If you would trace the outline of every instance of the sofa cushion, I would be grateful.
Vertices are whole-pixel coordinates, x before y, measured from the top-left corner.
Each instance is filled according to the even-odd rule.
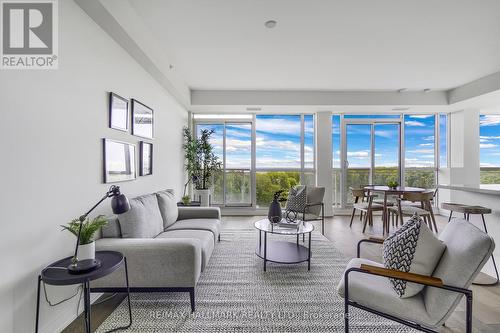
[[[431,275],[440,259],[446,247],[440,240],[436,238],[423,221],[416,213],[398,230],[384,241],[383,248],[384,267],[391,269],[425,275]],[[417,294],[425,287],[421,284],[409,283],[407,281],[396,279],[390,279],[397,294],[401,297],[411,297]]]
[[[168,228],[171,225],[177,221],[178,215],[178,209],[176,201],[172,190],[161,191],[156,193],[156,194],[161,215],[163,219],[163,223],[164,229]]]
[[[167,231],[172,230],[202,230],[211,231],[214,236],[214,240],[217,239],[220,233],[221,224],[220,220],[216,219],[188,219],[186,220],[180,220],[175,223],[168,228],[167,227]]]
[[[109,216],[111,217],[107,217],[107,224],[103,226],[101,230],[103,239],[104,238],[121,238],[122,236],[120,225],[117,216]]]
[[[122,238],[153,238],[163,231],[163,220],[159,208],[157,198],[155,194],[149,194],[143,196],[137,197],[130,200],[130,205],[131,209],[125,213],[118,215],[118,218],[122,232]]]
[[[349,299],[357,303],[400,318],[415,322],[435,325],[430,319],[425,307],[422,295],[421,293],[409,298],[401,298],[393,291],[393,287],[389,279],[384,277],[356,272],[349,273]],[[359,268],[363,264],[379,267],[383,267],[382,264],[365,259],[356,258],[351,260],[347,266],[346,270],[354,267]],[[343,274],[341,280],[337,288],[337,290],[340,296],[344,297],[345,289],[344,275]]]
[[[156,238],[168,238],[183,239],[181,238],[195,239],[199,241],[201,246],[202,256],[201,270],[203,271],[208,263],[209,260],[214,249],[214,237],[212,233],[208,231],[202,230],[171,230],[159,234]]]

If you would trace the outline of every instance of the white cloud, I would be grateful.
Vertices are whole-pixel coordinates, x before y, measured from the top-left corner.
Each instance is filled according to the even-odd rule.
[[[424,137],[423,140],[426,141],[434,141],[434,136],[432,135],[430,136]]]
[[[409,120],[410,121],[405,121],[405,125],[415,127],[423,127],[427,126],[423,123],[419,121]]]
[[[411,118],[418,119],[425,119],[430,118],[435,116],[431,114],[429,115],[412,115],[408,116]]]
[[[419,146],[426,147],[430,147],[434,145],[433,143],[423,143],[418,145]]]
[[[354,151],[350,152],[347,152],[347,157],[365,158],[369,156],[369,151]]]
[[[480,143],[480,148],[483,149],[488,149],[497,147],[498,145],[490,143]]]
[[[425,154],[433,154],[434,152],[434,150],[432,149],[417,149],[415,150],[407,150],[406,152],[410,153]]]
[[[500,123],[500,115],[482,115],[480,119],[480,126],[492,126],[499,125]]]

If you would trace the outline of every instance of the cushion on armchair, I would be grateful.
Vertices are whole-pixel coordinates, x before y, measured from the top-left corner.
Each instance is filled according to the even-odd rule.
[[[436,267],[446,247],[440,240],[436,238],[432,232],[423,221],[421,217],[415,214],[399,229],[385,240],[383,246],[383,253],[384,265],[386,268],[430,276]],[[424,287],[423,285],[412,283],[397,279],[390,279],[393,287],[399,297],[404,298],[411,297],[419,293]]]
[[[123,238],[152,238],[156,236],[164,230],[162,217],[159,208],[156,194],[147,194],[149,195],[140,196],[130,200],[130,205],[131,209],[125,213],[118,215],[118,218]]]
[[[299,186],[292,187],[289,191],[288,200],[287,198],[286,206],[286,211],[304,212],[307,202],[307,198],[306,194],[307,194],[306,186],[299,185]]]

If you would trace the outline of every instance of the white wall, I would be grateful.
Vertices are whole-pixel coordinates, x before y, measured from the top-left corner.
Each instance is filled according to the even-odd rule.
[[[330,111],[326,111],[322,112],[317,112],[316,117],[316,176],[316,185],[325,187],[325,196],[323,201],[325,204],[324,208],[325,210],[325,216],[333,216],[333,211],[332,204],[333,200],[332,159],[332,137],[331,133],[332,129],[332,115]]]
[[[179,194],[182,187],[182,173],[181,128],[187,121],[187,112],[122,49],[107,35],[72,1],[59,1],[59,69],[51,71],[0,71],[0,146],[2,151],[0,193],[1,230],[0,235],[0,332],[32,332],[34,327],[35,298],[37,273],[48,263],[71,254],[75,238],[67,233],[60,231],[60,225],[81,214],[103,195],[109,186],[101,183],[102,155],[101,138],[106,137],[137,143],[141,138],[107,128],[107,92],[112,91],[129,98],[136,98],[155,110],[154,175],[129,182],[120,183],[123,192],[130,197],[164,188],[174,188]],[[57,332],[76,315],[76,301],[53,308],[44,307],[41,316],[41,332]],[[49,288],[49,295],[54,301],[72,294],[76,288]],[[105,202],[94,214],[109,212],[109,202]]]

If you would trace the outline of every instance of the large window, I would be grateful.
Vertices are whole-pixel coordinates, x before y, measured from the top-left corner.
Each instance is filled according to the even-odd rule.
[[[281,189],[288,189],[292,186],[299,184],[313,185],[315,181],[314,166],[314,120],[313,115],[257,115],[255,123],[256,131],[255,137],[256,145],[256,201],[257,207],[267,207],[272,199],[273,193]]]
[[[275,192],[282,189],[286,190],[297,184],[315,185],[315,132],[314,115],[304,115],[260,115],[252,116],[254,123],[246,117],[225,119],[222,115],[209,117],[202,115],[195,116],[196,131],[198,135],[203,129],[215,131],[210,140],[214,147],[214,152],[223,163],[223,171],[214,175],[213,185],[212,203],[227,206],[247,206],[267,207],[271,201]],[[251,165],[256,165],[254,170]]]
[[[404,123],[405,127],[404,132],[405,164],[405,185],[410,186],[426,188],[434,188],[436,184],[435,149],[435,125],[436,119],[435,115],[404,115]]]
[[[480,178],[481,184],[500,184],[500,115],[480,115]]]
[[[341,204],[342,193],[341,188],[341,161],[340,157],[341,149],[341,124],[340,115],[332,115],[332,150],[333,182],[333,205],[338,208]]]
[[[448,168],[448,114],[439,114],[439,168]]]

